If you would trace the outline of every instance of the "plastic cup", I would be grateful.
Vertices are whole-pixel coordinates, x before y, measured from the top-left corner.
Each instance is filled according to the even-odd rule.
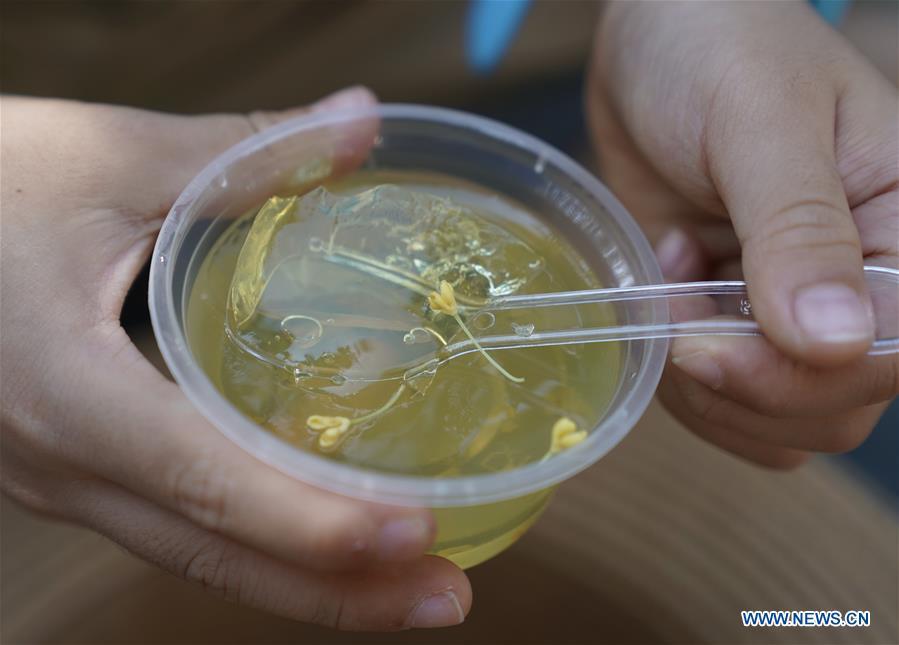
[[[613,195],[594,177],[568,157],[536,138],[488,119],[445,109],[407,105],[383,105],[370,108],[306,116],[287,121],[250,137],[216,158],[186,187],[173,206],[161,230],[153,255],[149,288],[150,311],[158,343],[171,373],[200,412],[233,442],[262,461],[299,480],[346,496],[388,504],[433,508],[439,526],[433,551],[467,568],[509,547],[537,518],[547,504],[556,485],[597,461],[626,435],[645,410],[659,381],[668,346],[663,339],[624,342],[617,389],[606,411],[583,443],[546,461],[496,473],[454,478],[431,478],[396,475],[343,464],[289,445],[248,419],[216,389],[195,360],[185,334],[186,302],[199,266],[220,233],[235,218],[270,195],[312,186],[329,172],[348,173],[355,168],[436,172],[466,180],[521,203],[547,220],[577,248],[606,286],[658,283],[662,279],[655,257],[640,229]],[[663,302],[658,301],[650,303],[621,303],[615,306],[619,322],[665,322],[669,314]]]

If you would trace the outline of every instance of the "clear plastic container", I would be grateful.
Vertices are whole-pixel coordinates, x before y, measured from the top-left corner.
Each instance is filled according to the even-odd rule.
[[[486,119],[451,110],[411,105],[383,105],[370,108],[299,117],[258,133],[219,156],[192,181],[175,202],[160,232],[150,272],[149,302],[155,333],[167,365],[189,399],[221,432],[257,458],[299,480],[346,496],[383,503],[433,508],[439,524],[435,551],[466,567],[481,562],[509,546],[534,522],[549,500],[555,486],[600,459],[626,435],[647,407],[660,378],[667,350],[666,339],[631,340],[623,343],[617,390],[604,416],[582,444],[549,460],[498,473],[456,478],[430,478],[393,475],[348,465],[293,447],[247,419],[221,395],[194,360],[185,331],[186,301],[199,266],[216,239],[232,220],[270,195],[312,182],[326,170],[355,168],[436,172],[473,182],[538,212],[584,256],[602,283],[609,287],[660,283],[662,278],[653,253],[638,226],[616,199],[597,179],[561,152],[524,133]],[[667,323],[668,311],[664,301],[615,303],[619,323]]]

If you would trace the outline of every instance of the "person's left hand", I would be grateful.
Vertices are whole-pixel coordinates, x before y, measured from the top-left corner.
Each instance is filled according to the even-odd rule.
[[[130,340],[118,320],[127,291],[148,258],[164,216],[183,187],[215,155],[277,119],[306,112],[372,105],[374,98],[367,90],[357,87],[288,114],[176,116],[114,106],[11,97],[3,99],[2,174],[2,380],[0,414],[3,492],[28,508],[95,529],[145,560],[238,602],[295,619],[345,629],[383,630],[453,625],[462,621],[472,601],[466,574],[444,558],[423,555],[435,536],[435,521],[426,509],[384,506],[341,497],[291,478],[246,454],[208,423],[175,385],[153,368]],[[358,151],[367,151],[371,136],[344,151],[348,168]]]

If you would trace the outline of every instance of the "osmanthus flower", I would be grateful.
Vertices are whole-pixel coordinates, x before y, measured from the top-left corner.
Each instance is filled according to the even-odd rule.
[[[515,383],[523,383],[524,379],[512,375],[494,360],[483,348],[474,337],[459,315],[453,286],[445,280],[441,280],[438,291],[431,292],[428,297],[428,302],[431,309],[436,312],[453,317],[462,330],[473,343],[479,352],[484,356],[486,360],[506,378]]]
[[[351,429],[374,419],[387,412],[399,399],[405,389],[405,384],[401,384],[387,402],[379,408],[368,414],[351,419],[343,416],[312,415],[307,418],[306,425],[312,432],[321,432],[318,441],[318,448],[324,452],[334,452],[349,435]]]
[[[579,430],[577,424],[571,419],[567,417],[562,417],[555,422],[551,431],[551,438],[550,447],[543,459],[544,461],[552,456],[577,445],[586,439],[588,434],[586,430]]]
[[[327,451],[335,449],[345,436],[351,425],[351,419],[341,416],[334,416],[312,415],[307,418],[307,425],[310,430],[317,431],[323,431],[318,440],[319,447],[323,450]]]

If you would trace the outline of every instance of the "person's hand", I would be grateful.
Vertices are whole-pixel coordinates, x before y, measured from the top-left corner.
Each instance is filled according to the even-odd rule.
[[[873,336],[871,304],[862,275],[863,263],[896,268],[899,255],[899,123],[896,90],[804,3],[611,2],[600,23],[589,81],[588,113],[604,179],[642,225],[653,242],[667,281],[746,278],[754,313],[768,338],[681,338],[674,343],[660,390],[661,401],[689,428],[726,449],[774,468],[801,464],[809,451],[846,451],[865,440],[888,400],[899,392],[899,362],[896,357],[865,357]]]
[[[434,537],[434,521],[426,510],[386,507],[354,501],[304,485],[255,460],[226,439],[196,412],[178,389],[145,360],[120,326],[119,314],[128,289],[148,257],[163,218],[182,188],[212,157],[283,114],[175,116],[118,107],[10,97],[2,100],[2,411],[2,491],[29,508],[91,527],[148,561],[242,603],[296,619],[347,629],[379,630],[452,625],[462,621],[471,604],[471,590],[465,574],[445,559],[422,555]],[[322,110],[374,101],[369,91],[354,88],[332,96],[308,109]]]

